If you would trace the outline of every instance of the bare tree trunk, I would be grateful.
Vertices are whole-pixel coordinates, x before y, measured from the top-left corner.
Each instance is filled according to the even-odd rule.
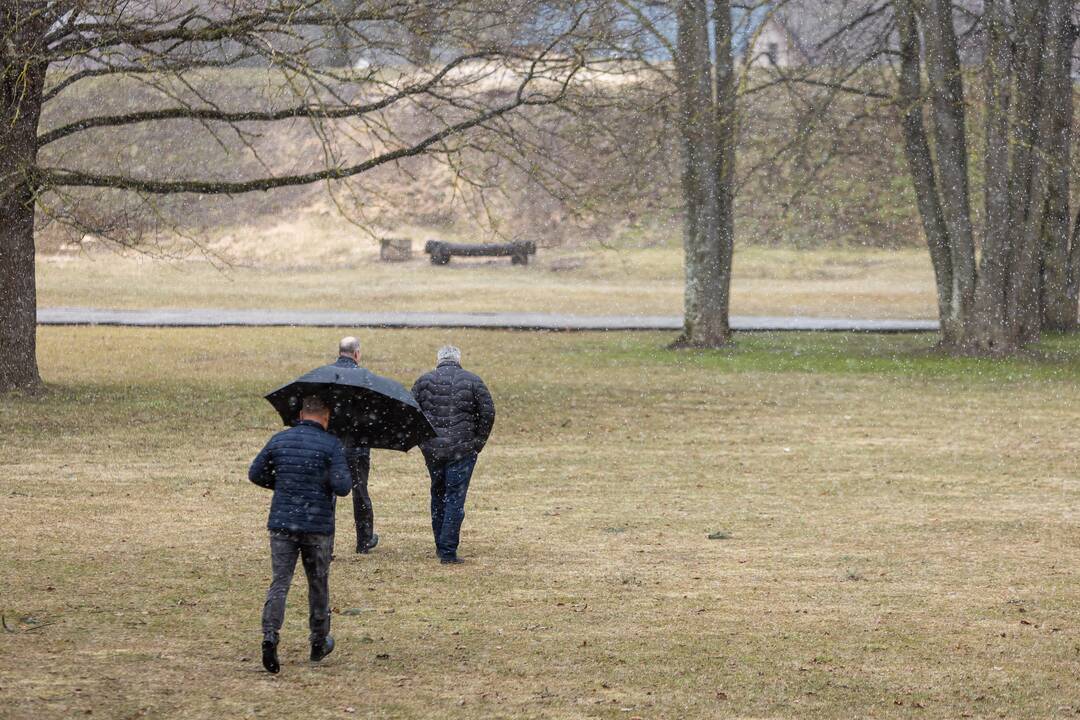
[[[732,20],[730,0],[714,0],[713,13],[714,63],[716,79],[716,122],[718,147],[715,159],[717,167],[718,218],[716,244],[717,252],[718,292],[714,311],[718,317],[725,342],[730,335],[729,319],[731,276],[733,263],[736,145],[736,86],[735,67],[732,46]]]
[[[1067,283],[1067,296],[1072,307],[1080,306],[1080,212],[1074,221],[1070,244],[1070,250],[1068,258]]]
[[[956,345],[960,336],[960,320],[954,296],[952,261],[948,232],[944,219],[923,117],[921,63],[921,47],[916,14],[910,0],[896,0],[896,8],[900,40],[901,69],[899,81],[899,98],[901,107],[904,147],[935,275],[939,316],[942,329],[942,343],[951,346]]]
[[[1007,6],[1003,0],[986,0],[984,18],[989,46],[985,65],[986,105],[986,121],[985,182],[984,199],[986,219],[976,295],[974,326],[969,341],[980,352],[993,355],[1010,352],[1013,348],[1007,329],[1006,308],[1007,273],[1011,264],[1013,244],[1010,195],[1010,150],[1009,145],[1011,94],[1013,78],[1013,66],[1008,27]]]
[[[1017,65],[1016,70],[1017,93],[1013,144],[1012,195],[1013,207],[1011,225],[1017,234],[1007,289],[1006,317],[1010,334],[1016,344],[1021,345],[1037,339],[1041,322],[1039,303],[1040,270],[1043,246],[1042,231],[1049,177],[1045,140],[1049,135],[1048,111],[1045,94],[1050,83],[1045,71],[1044,55],[1054,53],[1054,47],[1047,45],[1046,25],[1049,0],[1035,0],[1016,6]]]
[[[15,390],[37,391],[42,386],[36,360],[36,310],[33,171],[37,153],[37,129],[40,116],[46,64],[29,60],[41,56],[41,43],[47,28],[41,17],[43,8],[17,4],[0,7],[0,27],[10,29],[0,50],[0,199],[0,392]]]
[[[963,79],[952,15],[952,2],[948,0],[928,0],[924,26],[927,68],[930,85],[936,156],[938,171],[937,181],[945,223],[948,230],[952,263],[953,305],[955,315],[963,325],[964,337],[953,338],[952,342],[964,345],[973,308],[976,279],[975,251],[971,217],[965,120]]]
[[[676,62],[676,81],[680,102],[679,127],[684,158],[682,185],[686,211],[684,238],[685,261],[684,332],[675,346],[716,347],[725,345],[729,340],[725,285],[729,280],[722,270],[720,245],[721,227],[730,220],[722,217],[721,180],[726,170],[717,170],[721,155],[718,105],[714,98],[714,71],[710,48],[708,7],[706,0],[679,0],[676,12],[678,27]]]
[[[1080,251],[1074,246],[1080,227],[1069,237],[1069,166],[1072,113],[1071,49],[1076,35],[1071,23],[1072,0],[984,0],[983,23],[988,41],[985,69],[986,100],[984,190],[985,230],[977,269],[969,186],[963,82],[951,0],[895,0],[901,53],[900,93],[906,151],[937,276],[944,345],[957,352],[996,355],[1009,354],[1036,340],[1044,323],[1063,328],[1077,324],[1077,297],[1080,293]],[[914,111],[921,102],[918,19],[922,19],[935,152],[929,150],[921,115]],[[951,297],[942,285],[951,270]]]
[[[1043,259],[1040,303],[1043,329],[1058,332],[1069,332],[1077,330],[1080,308],[1071,275],[1070,255],[1077,255],[1076,248],[1071,246],[1070,194],[1071,142],[1073,118],[1072,51],[1076,36],[1076,29],[1069,16],[1068,4],[1056,3],[1055,14],[1051,19],[1050,42],[1055,45],[1053,66],[1049,68],[1052,86],[1049,111],[1053,116],[1050,143],[1051,174],[1049,182],[1049,192],[1043,228]]]

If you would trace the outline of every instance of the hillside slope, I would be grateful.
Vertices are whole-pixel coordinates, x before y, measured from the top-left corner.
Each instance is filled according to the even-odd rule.
[[[70,222],[51,224],[43,214],[39,236],[43,252],[74,250],[97,226],[138,228],[124,243],[159,243],[159,250],[178,252],[193,242],[241,262],[279,261],[287,255],[315,251],[349,255],[356,236],[399,235],[421,241],[430,236],[475,240],[509,236],[532,240],[541,245],[646,247],[678,244],[680,237],[679,154],[665,97],[645,110],[630,96],[584,116],[546,110],[533,113],[527,149],[496,143],[456,158],[453,166],[440,157],[413,159],[377,169],[349,181],[231,197],[192,195],[144,198],[110,191],[81,191],[47,199],[51,213]],[[921,245],[921,233],[899,143],[887,113],[855,97],[796,107],[782,91],[752,94],[741,104],[737,243],[794,247],[846,246],[883,248]],[[268,172],[289,172],[317,166],[325,159],[319,138],[301,121],[245,126],[243,138],[184,120],[87,131],[44,148],[44,161],[146,177],[238,179]],[[144,109],[159,101],[146,87],[118,79],[83,82],[54,103],[42,124],[47,129],[87,113]],[[204,84],[231,106],[274,104],[256,70],[214,71]],[[380,143],[368,127],[344,124],[334,127],[341,153],[362,156]],[[388,118],[398,132],[410,135],[418,118],[403,110]]]

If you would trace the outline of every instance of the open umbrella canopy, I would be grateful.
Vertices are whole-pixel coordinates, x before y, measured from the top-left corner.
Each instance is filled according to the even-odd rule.
[[[303,397],[318,396],[331,407],[329,431],[341,438],[349,438],[358,446],[405,451],[435,436],[435,432],[410,392],[398,383],[362,368],[344,368],[331,365],[318,368],[264,396],[279,413],[285,425],[290,426],[298,423]]]

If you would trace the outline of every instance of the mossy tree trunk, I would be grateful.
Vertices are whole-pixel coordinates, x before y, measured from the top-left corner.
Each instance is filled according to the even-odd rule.
[[[731,47],[731,9],[728,0],[680,0],[677,7],[678,36],[675,63],[676,85],[680,104],[679,129],[683,155],[682,189],[686,212],[684,235],[685,265],[684,332],[674,345],[681,347],[720,347],[730,343],[729,306],[734,227],[733,180],[734,176],[735,102],[734,65]]]

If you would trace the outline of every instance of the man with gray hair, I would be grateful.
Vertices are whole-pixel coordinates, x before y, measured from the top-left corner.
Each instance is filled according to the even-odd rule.
[[[366,554],[378,545],[379,537],[373,530],[373,509],[368,489],[368,482],[370,471],[370,449],[359,444],[355,438],[343,434],[339,436],[344,448],[352,480],[352,498],[357,541],[356,553]],[[339,357],[332,367],[351,368],[358,368],[361,355],[361,343],[356,337],[348,336],[341,339],[339,343]]]
[[[420,445],[431,479],[431,519],[437,554],[443,564],[456,564],[462,562],[457,553],[467,491],[478,456],[487,443],[495,420],[495,408],[491,395],[483,381],[476,375],[463,369],[461,365],[461,351],[456,347],[447,345],[437,352],[437,367],[419,378],[414,385],[412,393],[436,432],[436,437]]]

